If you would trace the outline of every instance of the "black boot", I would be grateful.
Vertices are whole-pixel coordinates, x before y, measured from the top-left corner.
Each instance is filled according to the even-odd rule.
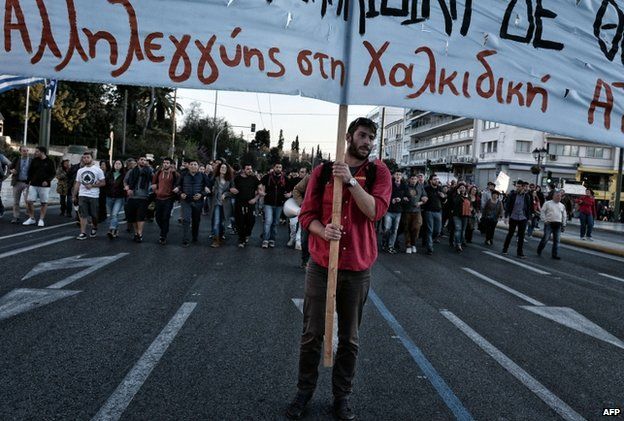
[[[334,400],[333,408],[334,414],[337,419],[341,421],[348,421],[355,420],[356,418],[355,414],[352,409],[349,402],[348,398],[342,398]]]
[[[299,391],[292,402],[288,407],[286,413],[287,418],[296,420],[302,418],[304,414],[306,406],[313,394],[307,394]]]

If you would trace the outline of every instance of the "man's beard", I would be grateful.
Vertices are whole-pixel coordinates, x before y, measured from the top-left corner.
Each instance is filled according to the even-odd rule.
[[[368,152],[364,154],[360,151],[360,149],[356,147],[353,143],[351,143],[348,148],[348,153],[355,158],[360,160],[364,160],[368,158],[371,152],[371,149],[368,149]]]

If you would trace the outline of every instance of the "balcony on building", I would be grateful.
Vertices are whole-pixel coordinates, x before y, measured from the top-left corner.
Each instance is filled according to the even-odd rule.
[[[406,135],[421,137],[433,134],[442,130],[450,130],[464,126],[472,123],[473,120],[463,117],[427,112],[425,112],[418,115],[406,124],[405,131]]]

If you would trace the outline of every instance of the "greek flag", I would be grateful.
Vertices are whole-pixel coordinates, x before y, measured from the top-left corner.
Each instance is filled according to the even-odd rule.
[[[46,80],[42,78],[35,78],[19,76],[9,75],[0,75],[0,93],[14,89],[18,89],[20,88],[38,83],[44,82]]]
[[[42,101],[42,107],[51,109],[54,106],[58,84],[58,80],[49,79],[45,79],[45,86],[44,95]]]

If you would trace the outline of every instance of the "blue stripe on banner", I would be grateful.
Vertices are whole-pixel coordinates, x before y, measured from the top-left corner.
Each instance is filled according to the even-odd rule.
[[[10,75],[0,75],[0,93],[2,93],[13,89],[17,89],[34,84],[44,82],[44,78],[35,78],[25,77]]]
[[[457,420],[464,421],[472,421],[473,417],[471,415],[423,353],[414,343],[404,329],[390,312],[375,292],[371,289],[369,292],[369,296],[380,313],[386,320],[414,360],[426,376]]]

